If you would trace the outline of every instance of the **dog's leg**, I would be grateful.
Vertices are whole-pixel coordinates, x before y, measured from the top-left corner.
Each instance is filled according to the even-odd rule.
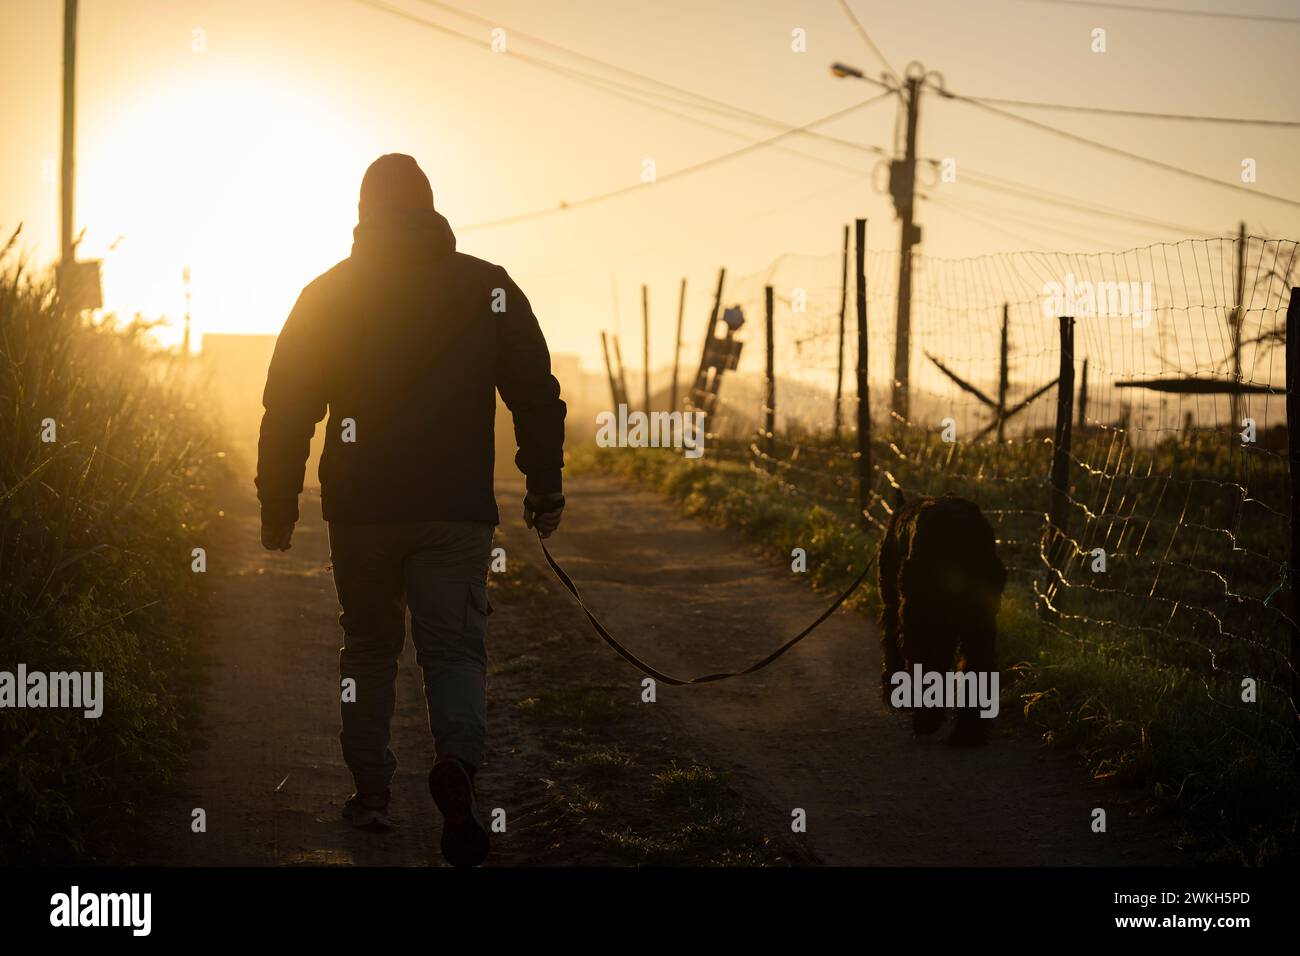
[[[962,672],[990,675],[996,671],[996,619],[993,613],[983,611],[973,615],[974,625],[965,631],[962,642],[963,663],[961,668]],[[966,707],[958,708],[954,728],[947,742],[957,746],[975,746],[987,743],[992,719],[981,716],[978,702],[968,701]]]
[[[947,629],[947,612],[943,605],[943,595],[938,587],[941,550],[934,529],[923,503],[909,522],[900,522],[900,568],[898,577],[900,644],[902,655],[901,668],[914,673],[919,665],[923,674],[932,670],[946,670],[951,664],[954,639]],[[912,712],[913,731],[919,736],[933,734],[942,723],[945,715],[943,707],[913,707]],[[913,688],[918,695],[922,688]]]
[[[945,631],[942,613],[922,590],[919,597],[914,583],[910,589],[905,569],[901,583],[900,626],[902,634],[903,668],[913,668],[920,664],[923,673],[936,668],[946,669],[951,658],[951,649],[944,653]],[[913,732],[923,736],[933,734],[943,722],[946,711],[941,707],[917,707],[912,710]]]

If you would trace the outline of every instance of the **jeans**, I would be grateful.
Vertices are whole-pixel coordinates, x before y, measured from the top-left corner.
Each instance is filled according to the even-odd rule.
[[[398,764],[389,746],[398,659],[405,643],[407,607],[411,613],[411,634],[423,674],[429,724],[439,757],[456,756],[475,769],[481,763],[486,724],[486,623],[491,610],[485,586],[494,526],[486,523],[437,521],[405,524],[329,524],[329,538],[334,578],[340,602],[344,644],[340,651],[340,675],[355,682],[354,700],[344,683],[341,706],[343,756],[360,794],[387,790]]]

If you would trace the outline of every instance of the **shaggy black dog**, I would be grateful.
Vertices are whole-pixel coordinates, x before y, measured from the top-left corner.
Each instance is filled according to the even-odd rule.
[[[897,504],[881,543],[878,561],[879,590],[883,606],[881,615],[882,691],[888,704],[892,692],[891,676],[900,671],[913,672],[914,665],[921,664],[924,671],[952,672],[960,651],[960,671],[995,672],[996,617],[1006,578],[1005,568],[997,556],[994,532],[976,504],[966,499],[950,495],[941,497],[917,497]],[[962,746],[986,742],[989,720],[980,717],[978,708],[968,706],[960,709],[948,742]],[[944,720],[943,708],[919,707],[912,710],[914,732],[924,735],[933,733]]]

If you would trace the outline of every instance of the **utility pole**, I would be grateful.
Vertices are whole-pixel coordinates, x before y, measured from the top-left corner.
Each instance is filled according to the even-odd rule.
[[[66,270],[74,260],[73,233],[74,211],[75,94],[76,35],[78,0],[64,0],[64,28],[62,94],[62,130],[60,196],[60,267]]]
[[[912,249],[920,240],[920,229],[914,223],[915,173],[917,128],[920,89],[924,78],[923,68],[913,71],[909,65],[906,81],[906,114],[907,122],[904,157],[891,162],[890,188],[900,226],[900,253],[894,369],[891,407],[894,413],[905,422],[909,416],[910,307],[912,282]]]
[[[64,29],[62,89],[62,107],[59,212],[59,257],[56,269],[56,281],[60,307],[72,312],[81,312],[102,307],[100,260],[76,261],[75,218],[75,98],[77,22],[78,0],[64,0]]]

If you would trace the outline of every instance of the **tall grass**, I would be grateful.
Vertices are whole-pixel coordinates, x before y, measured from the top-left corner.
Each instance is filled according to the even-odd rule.
[[[145,799],[185,764],[193,726],[192,632],[202,576],[191,571],[191,547],[203,545],[204,486],[215,466],[206,449],[211,430],[189,386],[182,361],[151,350],[140,325],[117,329],[111,320],[95,325],[61,308],[48,276],[32,275],[15,256],[15,234],[0,252],[0,671],[103,671],[103,716],[93,720],[74,709],[0,709],[0,861],[11,862],[109,861],[131,841],[134,817]],[[56,440],[42,440],[52,420]]]

